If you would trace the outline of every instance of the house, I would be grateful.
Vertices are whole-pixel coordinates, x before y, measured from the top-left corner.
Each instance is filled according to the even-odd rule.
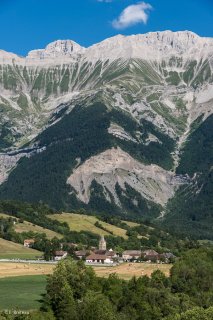
[[[35,242],[35,240],[33,239],[25,239],[24,242],[24,247],[30,248],[33,247],[33,246]]]
[[[109,256],[101,254],[97,254],[93,253],[87,257],[86,260],[87,263],[106,264],[111,264],[113,263],[113,259]]]
[[[107,250],[101,250],[97,249],[93,251],[93,253],[101,255],[105,255],[110,257],[113,258],[117,258],[118,256],[118,254],[111,249]]]
[[[123,260],[127,262],[128,261],[134,261],[141,257],[141,250],[125,250],[122,255]]]
[[[158,262],[160,260],[160,256],[159,253],[154,250],[153,250],[149,249],[151,250],[146,250],[142,252],[142,256],[145,261],[152,262]]]
[[[74,253],[77,258],[80,259],[85,259],[88,254],[88,251],[86,250],[78,250],[80,251],[75,251]],[[90,255],[90,252],[89,253]]]
[[[114,249],[109,249],[108,251],[107,249],[106,255],[114,259],[119,257],[119,254],[116,252],[112,250]]]
[[[59,261],[67,257],[67,253],[68,255],[67,251],[65,251],[59,250],[61,251],[56,251],[54,255],[54,259],[55,261]]]
[[[144,256],[158,256],[158,252],[154,251],[156,250],[149,249],[142,252],[143,257]]]

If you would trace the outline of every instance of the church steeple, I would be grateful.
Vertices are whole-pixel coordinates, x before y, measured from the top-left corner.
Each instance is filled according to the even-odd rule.
[[[103,235],[102,235],[99,242],[99,250],[106,250],[106,242]]]

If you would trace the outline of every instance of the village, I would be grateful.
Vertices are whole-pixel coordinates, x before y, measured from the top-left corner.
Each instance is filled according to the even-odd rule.
[[[108,266],[117,265],[121,263],[128,262],[135,262],[158,263],[173,263],[176,257],[173,253],[169,252],[159,253],[153,249],[141,250],[136,249],[132,250],[125,250],[121,253],[116,252],[111,248],[107,250],[107,243],[103,235],[102,237],[101,235],[98,248],[94,247],[89,249],[75,250],[79,246],[74,243],[61,243],[61,250],[54,251],[53,261],[57,262],[70,256],[77,260],[83,260],[88,265],[104,265]],[[32,248],[34,243],[34,239],[25,239],[24,242],[24,246],[28,248]],[[63,250],[64,247],[68,247],[72,250]]]

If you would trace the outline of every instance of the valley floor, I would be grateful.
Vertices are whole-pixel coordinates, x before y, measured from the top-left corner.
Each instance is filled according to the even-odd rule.
[[[34,310],[40,307],[42,300],[42,295],[44,294],[46,285],[46,275],[52,273],[55,265],[51,264],[37,264],[9,262],[0,262],[0,310],[7,310],[10,312],[15,309],[26,311],[27,310]],[[172,265],[162,264],[134,263],[125,263],[115,267],[98,266],[94,267],[96,274],[101,277],[106,277],[115,272],[122,279],[128,280],[134,275],[137,277],[144,275],[150,276],[153,271],[160,270],[164,272],[168,277],[169,271]]]

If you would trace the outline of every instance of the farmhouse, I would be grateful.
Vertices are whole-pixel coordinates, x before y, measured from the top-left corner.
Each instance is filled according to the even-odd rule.
[[[85,259],[88,254],[88,251],[86,250],[78,250],[80,251],[75,251],[75,253],[74,253],[76,257],[76,258],[81,259]],[[90,252],[89,253],[90,255]]]
[[[141,257],[141,250],[125,250],[122,255],[123,260],[127,262],[128,261],[134,261]]]
[[[24,247],[31,248],[34,244],[35,243],[34,239],[25,239],[24,242]]]
[[[151,262],[155,262],[159,261],[160,257],[159,253],[154,250],[146,250],[142,252],[142,256],[145,261]]]
[[[67,253],[68,255],[67,251],[61,251],[63,250],[59,251],[56,251],[54,255],[54,259],[55,261],[59,261],[67,257]]]
[[[111,249],[107,250],[101,250],[97,249],[93,251],[93,253],[101,255],[105,255],[110,257],[113,258],[117,258],[118,256],[118,254]]]

